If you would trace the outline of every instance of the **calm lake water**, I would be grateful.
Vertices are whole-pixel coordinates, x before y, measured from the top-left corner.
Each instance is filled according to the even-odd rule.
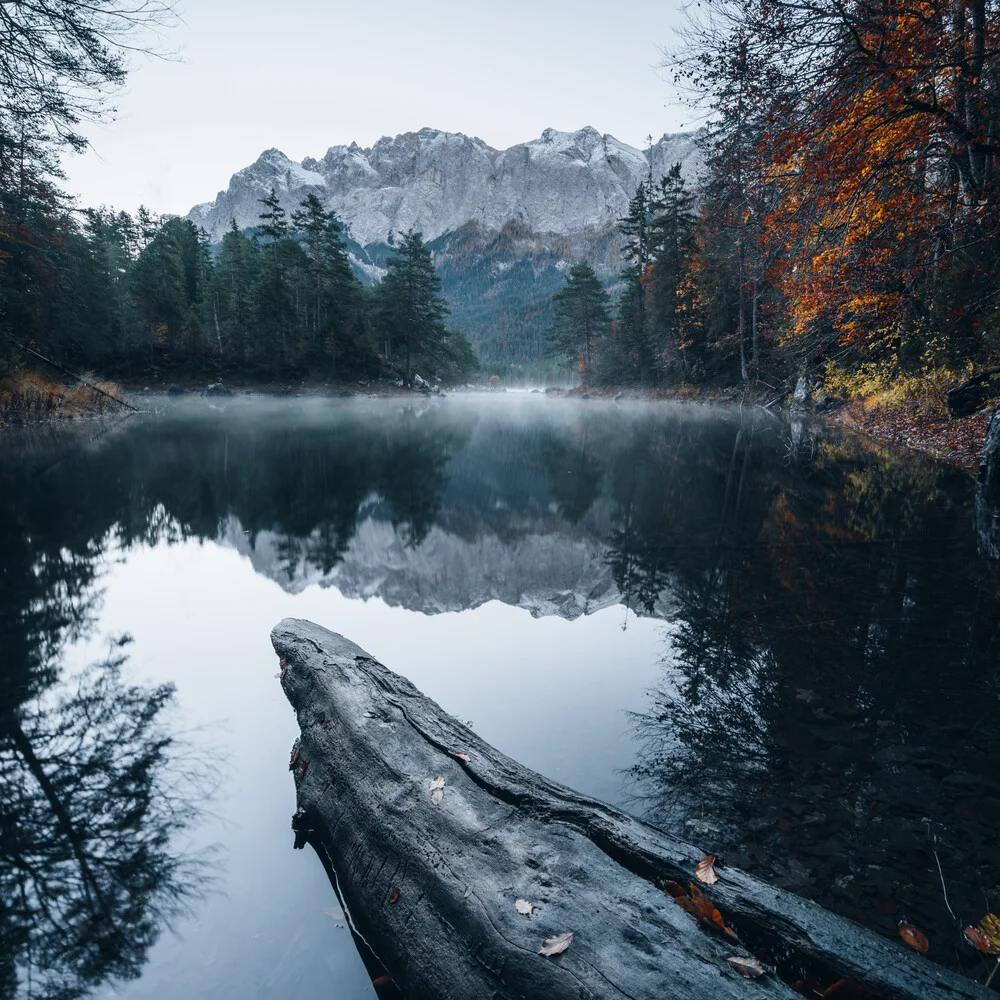
[[[978,976],[983,970],[959,929],[1000,906],[1000,568],[977,551],[970,479],[948,468],[765,415],[682,406],[570,401],[516,394],[487,398],[316,401],[236,399],[222,410],[200,400],[153,400],[159,411],[113,427],[4,432],[0,453],[0,997],[372,998],[374,992],[318,858],[292,849],[293,784],[286,765],[297,726],[278,684],[268,631],[283,616],[305,617],[347,635],[515,758],[561,782],[624,807],[684,839],[888,935],[903,916],[929,934],[932,958]]]

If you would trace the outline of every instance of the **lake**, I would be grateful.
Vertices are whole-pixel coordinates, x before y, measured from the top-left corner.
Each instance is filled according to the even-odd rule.
[[[985,967],[961,938],[961,927],[1000,907],[1000,568],[977,550],[971,479],[948,467],[758,411],[512,395],[342,400],[236,398],[220,407],[201,399],[148,398],[154,412],[118,424],[6,431],[0,438],[0,629],[0,996],[359,998],[375,996],[332,888],[312,851],[292,851],[293,782],[287,764],[297,725],[278,683],[268,632],[284,616],[304,617],[348,636],[512,757],[558,781],[622,807],[705,850],[892,937],[904,917],[929,935],[932,959],[980,976]]]

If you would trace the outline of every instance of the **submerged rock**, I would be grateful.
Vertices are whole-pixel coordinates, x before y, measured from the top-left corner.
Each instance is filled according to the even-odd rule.
[[[211,397],[219,397],[232,396],[233,392],[220,381],[219,382],[211,384],[204,389],[204,395]]]

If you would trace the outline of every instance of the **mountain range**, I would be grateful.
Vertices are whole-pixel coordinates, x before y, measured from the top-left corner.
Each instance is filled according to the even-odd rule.
[[[530,364],[538,359],[554,293],[573,259],[587,259],[609,281],[620,268],[620,240],[615,229],[639,183],[652,175],[655,181],[677,162],[688,179],[696,182],[701,160],[697,133],[665,135],[645,152],[587,126],[573,133],[546,129],[539,138],[498,151],[479,138],[427,128],[378,140],[370,149],[355,144],[332,146],[320,160],[309,157],[297,164],[276,148],[267,150],[252,164],[237,172],[213,201],[194,206],[187,217],[218,241],[233,222],[245,230],[258,224],[261,199],[274,188],[283,206],[291,212],[308,193],[313,193],[346,224],[353,266],[364,281],[378,280],[395,234],[414,228],[421,232],[432,249],[452,311],[451,324],[465,331],[488,368]]]

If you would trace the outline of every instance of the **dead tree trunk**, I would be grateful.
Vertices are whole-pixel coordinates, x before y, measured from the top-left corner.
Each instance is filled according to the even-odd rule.
[[[299,806],[294,822],[298,846],[311,842],[334,881],[354,928],[410,1000],[481,1000],[617,998],[636,1000],[711,1000],[798,996],[787,983],[804,978],[827,987],[844,977],[857,986],[850,996],[898,1000],[967,1000],[992,996],[977,984],[816,905],[731,867],[720,868],[720,882],[701,887],[739,940],[707,930],[662,890],[663,880],[696,885],[695,868],[704,853],[601,803],[551,782],[505,756],[350,641],[308,622],[286,619],[272,631],[272,642],[283,663],[282,685],[298,717],[301,735],[293,757]],[[741,978],[726,959],[751,952],[775,964],[777,971],[755,979]],[[543,940],[572,930],[576,935],[566,952],[549,958],[539,954]],[[518,913],[517,899],[533,903],[531,915]]]

